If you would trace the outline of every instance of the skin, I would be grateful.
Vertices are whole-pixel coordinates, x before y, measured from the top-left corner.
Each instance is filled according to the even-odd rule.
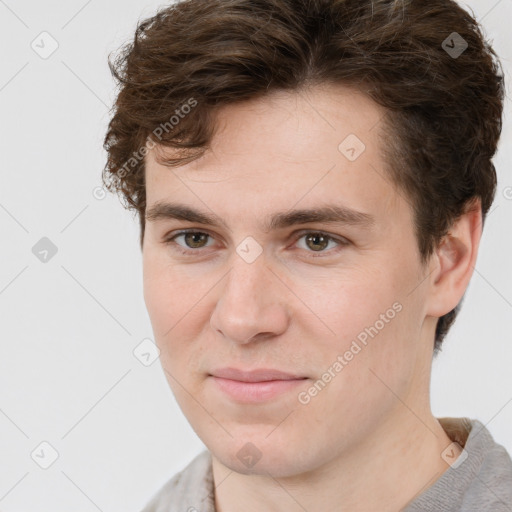
[[[160,147],[146,155],[147,210],[159,201],[179,202],[222,218],[228,227],[216,227],[174,219],[147,220],[143,248],[144,297],[167,380],[186,418],[212,454],[217,512],[312,511],[398,511],[449,468],[440,455],[451,442],[430,409],[429,387],[436,318],[450,311],[462,298],[475,264],[481,232],[481,215],[478,207],[459,218],[426,265],[422,265],[414,232],[412,209],[404,194],[391,184],[381,152],[382,108],[360,93],[341,86],[316,86],[304,91],[271,93],[262,98],[220,108],[213,146],[200,159],[172,170],[159,163]],[[219,390],[208,373],[225,365],[245,369],[274,368],[308,377],[292,391],[260,404],[237,403]],[[374,216],[371,227],[317,222],[265,232],[261,222],[275,212],[297,208],[318,208],[326,203],[336,203]],[[397,302],[403,308],[306,404],[299,403],[298,392],[309,390],[366,327],[373,325]],[[337,148],[349,134],[355,134],[367,147],[352,163]],[[250,264],[235,251],[248,235],[254,238],[264,251]],[[178,231],[189,227],[211,236],[195,242],[179,236],[173,245],[164,242]],[[262,456],[249,468],[236,455],[250,441]],[[306,235],[318,231],[349,242],[345,245],[317,242]]]

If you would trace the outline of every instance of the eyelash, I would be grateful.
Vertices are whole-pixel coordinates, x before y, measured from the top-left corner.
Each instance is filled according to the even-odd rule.
[[[189,230],[183,230],[176,233],[171,237],[164,240],[164,244],[170,246],[174,246],[172,250],[176,249],[180,253],[184,255],[188,255],[200,252],[205,248],[191,249],[185,249],[174,241],[179,237],[190,233],[195,234],[207,235],[208,237],[213,238],[209,233],[191,229]],[[329,241],[337,242],[338,246],[334,251],[336,253],[344,247],[349,245],[349,240],[338,238],[321,231],[309,230],[311,231],[302,231],[296,234],[295,244],[298,241],[308,235],[319,235],[325,238]],[[306,251],[312,253],[311,258],[326,257],[321,254],[330,253],[333,249],[320,251],[315,255],[313,251]]]

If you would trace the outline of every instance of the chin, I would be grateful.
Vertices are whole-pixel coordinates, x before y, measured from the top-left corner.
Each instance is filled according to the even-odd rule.
[[[219,462],[231,470],[241,474],[252,475],[272,476],[278,478],[293,476],[313,469],[315,465],[315,457],[321,457],[320,454],[306,453],[300,443],[296,444],[278,437],[273,438],[275,432],[268,436],[268,431],[266,430],[259,435],[236,436],[227,443],[221,445],[215,442],[208,444],[208,449]],[[311,452],[311,444],[309,448]]]

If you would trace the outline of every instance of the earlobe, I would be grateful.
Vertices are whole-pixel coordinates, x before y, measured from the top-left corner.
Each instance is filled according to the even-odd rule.
[[[443,316],[455,308],[462,298],[472,276],[476,262],[482,230],[482,214],[479,200],[475,200],[461,217],[456,220],[448,232],[439,244],[435,251],[435,270],[431,273],[428,314],[437,317]]]

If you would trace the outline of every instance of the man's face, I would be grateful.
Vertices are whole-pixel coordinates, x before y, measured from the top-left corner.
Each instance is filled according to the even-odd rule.
[[[433,324],[425,322],[427,287],[422,281],[428,271],[421,266],[414,232],[411,205],[390,183],[380,149],[383,110],[364,96],[344,88],[318,87],[298,93],[273,93],[264,98],[222,108],[212,148],[200,159],[175,169],[158,164],[152,152],[146,160],[147,213],[158,203],[174,203],[221,220],[216,224],[158,216],[147,220],[143,248],[144,295],[165,375],[188,421],[215,457],[225,465],[240,472],[285,476],[312,470],[371,441],[373,434],[398,424],[414,410],[418,414],[428,407],[429,346],[433,335]],[[284,382],[243,384],[211,376],[222,368],[279,370],[303,379]],[[338,221],[312,221],[307,217],[289,217],[296,210],[319,211],[331,205],[350,212]],[[192,230],[192,234],[182,234],[171,240],[181,230]]]

